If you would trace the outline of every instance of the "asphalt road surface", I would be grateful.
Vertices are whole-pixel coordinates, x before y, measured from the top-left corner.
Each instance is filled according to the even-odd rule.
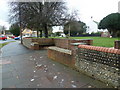
[[[17,40],[12,39],[9,39],[5,40],[0,40],[0,44],[7,42],[14,41],[19,41]]]

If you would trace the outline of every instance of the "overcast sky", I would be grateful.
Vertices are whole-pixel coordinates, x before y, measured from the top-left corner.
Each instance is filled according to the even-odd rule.
[[[92,16],[94,20],[99,22],[101,19],[111,13],[115,13],[118,12],[118,3],[120,0],[67,0],[68,6],[71,10],[75,10],[74,9],[78,10],[80,20],[86,23],[88,23],[90,21],[91,17]],[[4,0],[0,0],[0,25],[6,25],[4,26],[9,27],[8,18],[8,14],[9,10],[7,2]]]
[[[91,17],[92,16],[94,20],[98,21],[99,22],[102,18],[111,13],[119,12],[118,11],[118,3],[120,0],[66,0],[70,2],[67,3],[69,3],[69,7],[72,9],[77,9],[79,12],[80,16],[79,16],[81,20],[85,21],[83,22],[88,22]]]

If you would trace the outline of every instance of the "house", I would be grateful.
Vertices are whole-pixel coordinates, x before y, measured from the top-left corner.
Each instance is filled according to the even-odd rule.
[[[107,30],[106,32],[102,32],[101,35],[101,37],[110,37],[111,36],[109,32]]]
[[[22,36],[32,37],[36,37],[37,35],[37,31],[33,31],[29,29],[25,28],[27,29],[24,29],[22,33],[24,35]]]

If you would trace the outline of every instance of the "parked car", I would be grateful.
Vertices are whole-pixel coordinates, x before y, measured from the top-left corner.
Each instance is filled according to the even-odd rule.
[[[14,37],[14,40],[20,40],[20,37]]]
[[[22,38],[26,38],[31,36],[22,36]]]
[[[0,35],[0,40],[7,40],[7,37],[3,35],[1,37]]]
[[[14,36],[8,36],[13,39],[16,37]]]

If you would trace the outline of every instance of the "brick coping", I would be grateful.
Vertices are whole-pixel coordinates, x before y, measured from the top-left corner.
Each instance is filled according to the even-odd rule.
[[[72,55],[72,51],[67,49],[60,48],[55,46],[50,46],[52,47],[48,47],[48,49],[57,51],[67,54]]]
[[[116,49],[104,47],[91,46],[87,45],[79,45],[78,48],[82,48],[86,49],[99,51],[104,52],[117,54],[120,54],[120,49]]]
[[[59,39],[72,40],[94,40],[92,39],[75,39],[63,38],[31,38],[27,37],[24,39]]]

